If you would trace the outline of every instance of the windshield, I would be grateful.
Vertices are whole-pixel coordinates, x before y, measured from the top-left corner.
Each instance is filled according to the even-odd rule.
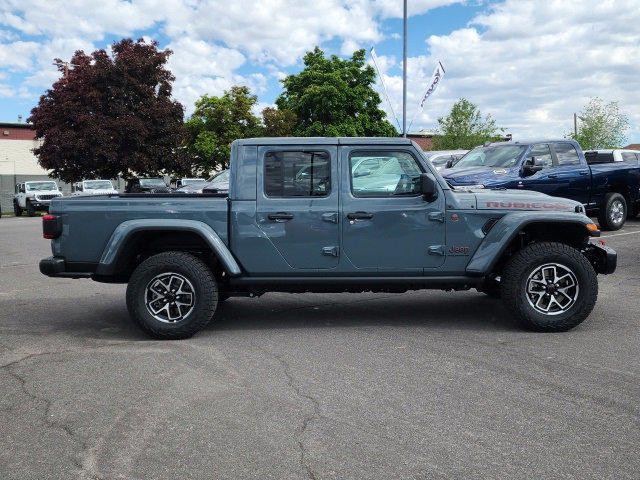
[[[54,191],[58,189],[55,182],[48,182],[31,182],[26,184],[26,190],[31,191]]]
[[[143,187],[166,187],[166,185],[163,179],[140,179],[140,185]]]
[[[91,181],[87,181],[83,182],[84,184],[84,189],[89,190],[112,190],[113,186],[111,182],[107,180],[95,180]]]
[[[500,167],[507,168],[515,166],[518,162],[519,158],[527,147],[522,145],[503,145],[497,146],[478,147],[472,150],[463,157],[460,161],[455,164],[455,168],[474,167]]]
[[[229,170],[224,170],[210,178],[208,181],[209,182],[214,185],[224,184],[228,183],[229,179]]]
[[[181,179],[181,185],[183,186],[204,184],[207,181],[204,179],[197,178],[194,178],[190,179]]]

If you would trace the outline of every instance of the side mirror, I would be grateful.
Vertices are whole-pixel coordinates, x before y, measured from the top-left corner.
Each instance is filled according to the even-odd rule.
[[[536,157],[532,157],[526,160],[523,169],[523,175],[532,175],[540,171],[544,168],[544,162],[540,159]]]
[[[448,160],[445,165],[445,168],[452,168],[454,164],[454,159],[452,158]]]
[[[437,184],[435,178],[431,174],[427,173],[422,173],[420,177],[420,193],[424,196],[425,200],[429,201],[433,201],[437,196]]]

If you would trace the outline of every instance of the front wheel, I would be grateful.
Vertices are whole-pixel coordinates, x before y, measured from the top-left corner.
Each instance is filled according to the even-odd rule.
[[[35,207],[30,203],[32,202],[27,201],[26,204],[26,208],[27,214],[29,217],[33,217],[37,214],[36,213]]]
[[[533,330],[549,332],[568,331],[583,322],[591,312],[597,299],[598,287],[596,272],[585,256],[575,249],[565,244],[546,242],[532,244],[517,252],[506,264],[502,276],[502,298],[507,309],[526,327]]]
[[[130,278],[126,294],[128,310],[134,322],[144,331],[156,339],[181,339],[190,337],[206,326],[212,319],[218,305],[218,289],[214,274],[208,266],[199,258],[187,253],[174,251],[161,253],[148,258],[137,267]]]

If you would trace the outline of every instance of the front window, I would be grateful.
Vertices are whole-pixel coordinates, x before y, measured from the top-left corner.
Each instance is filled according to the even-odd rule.
[[[543,166],[543,168],[551,167],[553,164],[552,155],[548,144],[538,144],[533,146],[531,150],[527,156],[527,161],[529,161],[529,164],[533,165],[533,159],[535,158],[537,164]]]
[[[107,180],[95,180],[91,181],[84,181],[84,189],[89,190],[112,190],[113,186],[111,182]]]
[[[455,164],[456,168],[475,167],[508,168],[516,166],[522,154],[527,147],[523,145],[495,145],[497,146],[477,147],[466,154],[460,161]]]
[[[139,180],[141,188],[142,187],[166,187],[166,185],[163,179],[141,179]]]
[[[44,181],[42,182],[31,182],[26,184],[26,191],[53,191],[57,190],[57,186],[55,182],[50,182]]]
[[[416,160],[411,154],[401,151],[381,151],[379,152],[354,152],[350,157],[350,166],[352,190],[355,197],[373,197],[403,195],[415,195],[420,193],[420,177],[422,170]],[[360,167],[363,163],[369,162],[372,158],[377,160],[381,163],[376,169],[363,171]]]
[[[266,153],[264,160],[264,191],[267,196],[278,197],[300,197],[325,196],[329,194],[331,185],[330,174],[331,166],[329,153],[320,151],[316,152],[298,151],[279,151]]]

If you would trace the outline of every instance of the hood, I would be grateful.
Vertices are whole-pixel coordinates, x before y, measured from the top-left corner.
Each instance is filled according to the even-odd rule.
[[[557,211],[580,213],[584,213],[584,208],[580,202],[564,198],[554,197],[539,192],[524,190],[501,190],[479,189],[471,189],[470,192],[474,193],[476,197],[476,208],[479,210],[524,210]]]
[[[472,185],[489,183],[499,181],[503,178],[508,178],[519,172],[519,167],[506,168],[498,167],[481,167],[471,167],[443,169],[440,172],[443,177],[451,183],[455,185]]]

